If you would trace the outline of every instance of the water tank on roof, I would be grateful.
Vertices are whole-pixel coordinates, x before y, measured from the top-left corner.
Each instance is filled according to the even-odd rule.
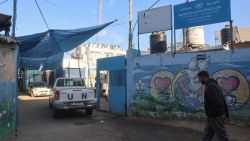
[[[230,27],[231,26],[227,25],[220,31],[221,37],[221,44],[224,45],[225,45],[231,42],[231,32]],[[233,28],[233,40],[232,38],[233,42],[237,42],[238,41],[237,32],[238,34],[238,29],[235,25]]]
[[[150,52],[151,54],[158,53],[162,53],[166,51],[167,49],[167,44],[165,32],[153,32],[150,36]]]
[[[203,26],[195,26],[197,27],[192,27],[187,29],[187,34],[186,32],[187,36],[186,36],[187,38],[187,45],[190,47],[200,47],[204,46],[205,42],[204,37],[204,30]]]

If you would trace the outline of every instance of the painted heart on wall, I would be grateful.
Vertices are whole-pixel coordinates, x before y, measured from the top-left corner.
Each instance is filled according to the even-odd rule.
[[[155,85],[157,89],[157,90],[162,91],[166,90],[168,87],[169,89],[169,87],[171,83],[171,78],[167,77],[161,78],[163,77],[156,77],[154,80]]]
[[[237,88],[238,88],[239,84],[240,83],[238,78],[234,76],[231,76],[227,78],[223,77],[221,77],[217,78],[217,81],[219,85],[220,85],[222,89],[229,92]]]

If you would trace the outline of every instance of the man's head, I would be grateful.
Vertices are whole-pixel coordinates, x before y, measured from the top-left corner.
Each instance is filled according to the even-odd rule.
[[[209,79],[209,75],[207,71],[202,71],[198,73],[198,77],[200,81],[202,84],[206,84]]]

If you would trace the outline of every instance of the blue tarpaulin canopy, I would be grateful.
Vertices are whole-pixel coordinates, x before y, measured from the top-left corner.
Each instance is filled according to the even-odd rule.
[[[64,52],[67,52],[77,47],[84,42],[103,29],[109,25],[113,23],[114,22],[109,22],[111,23],[108,23],[92,27],[76,29],[72,30],[49,30],[45,32],[35,34],[26,36],[17,37],[19,49],[19,66],[21,67],[25,67],[31,69],[39,69],[42,65],[44,69],[55,69],[59,68],[62,62],[64,54]]]

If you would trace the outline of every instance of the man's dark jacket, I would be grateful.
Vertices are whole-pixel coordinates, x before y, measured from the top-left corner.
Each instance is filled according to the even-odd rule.
[[[205,106],[205,112],[208,118],[215,118],[224,115],[227,117],[229,117],[227,104],[226,103],[224,97],[222,93],[222,89],[221,88],[218,84],[216,80],[212,79],[209,79],[206,84],[205,93],[204,92]]]

